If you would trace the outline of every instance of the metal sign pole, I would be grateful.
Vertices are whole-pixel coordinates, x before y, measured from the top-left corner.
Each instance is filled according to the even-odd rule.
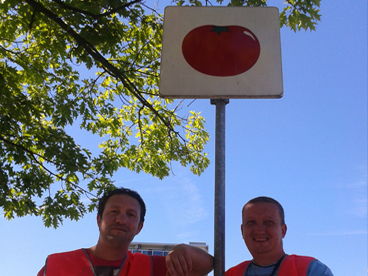
[[[229,103],[229,99],[211,99],[211,104],[216,106],[216,112],[215,157],[215,190],[214,223],[214,276],[223,276],[225,271],[225,106]]]

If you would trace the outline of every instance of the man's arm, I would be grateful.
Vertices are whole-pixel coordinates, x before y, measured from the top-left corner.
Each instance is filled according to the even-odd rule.
[[[179,244],[174,247],[170,253],[166,257],[167,274],[171,276],[202,276],[212,271],[213,267],[213,257],[201,249],[196,247],[183,244]]]

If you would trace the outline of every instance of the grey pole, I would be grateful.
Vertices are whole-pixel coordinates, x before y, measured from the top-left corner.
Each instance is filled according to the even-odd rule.
[[[215,190],[214,223],[214,276],[223,276],[225,271],[225,106],[229,103],[229,99],[211,99],[211,104],[216,106],[216,119],[215,142]]]

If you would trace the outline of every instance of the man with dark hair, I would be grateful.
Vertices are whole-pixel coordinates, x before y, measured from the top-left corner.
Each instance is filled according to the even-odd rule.
[[[124,194],[129,196],[137,200],[140,206],[140,222],[144,222],[146,211],[146,207],[144,202],[140,195],[136,192],[136,191],[125,188],[120,188],[112,190],[106,193],[100,198],[98,206],[98,214],[101,218],[107,201],[111,196],[120,194]]]
[[[143,276],[164,276],[168,275],[175,276],[200,276],[209,273],[213,267],[213,257],[201,249],[183,244],[175,246],[171,252],[166,257],[160,256],[149,256],[138,253],[132,254],[128,249],[130,244],[133,239],[141,230],[143,226],[146,210],[145,203],[137,192],[124,188],[120,188],[106,193],[99,201],[98,207],[97,222],[100,233],[98,241],[96,245],[87,249],[79,249],[74,251],[55,254],[48,256],[45,266],[39,271],[38,276]]]
[[[255,276],[259,275],[280,276],[334,276],[326,265],[311,257],[285,254],[283,247],[283,239],[286,234],[287,228],[285,223],[284,212],[282,205],[274,199],[267,197],[258,197],[251,200],[245,204],[242,210],[242,219],[241,232],[246,245],[254,260],[242,262],[226,271],[225,276]]]

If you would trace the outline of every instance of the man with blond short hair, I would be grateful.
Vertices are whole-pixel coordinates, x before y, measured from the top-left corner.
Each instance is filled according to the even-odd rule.
[[[329,268],[315,258],[303,256],[285,254],[283,247],[283,240],[287,231],[287,227],[285,223],[284,212],[283,208],[280,203],[273,199],[268,197],[257,197],[245,204],[242,210],[242,217],[241,232],[246,245],[254,260],[242,262],[226,271],[225,276],[334,276]]]

